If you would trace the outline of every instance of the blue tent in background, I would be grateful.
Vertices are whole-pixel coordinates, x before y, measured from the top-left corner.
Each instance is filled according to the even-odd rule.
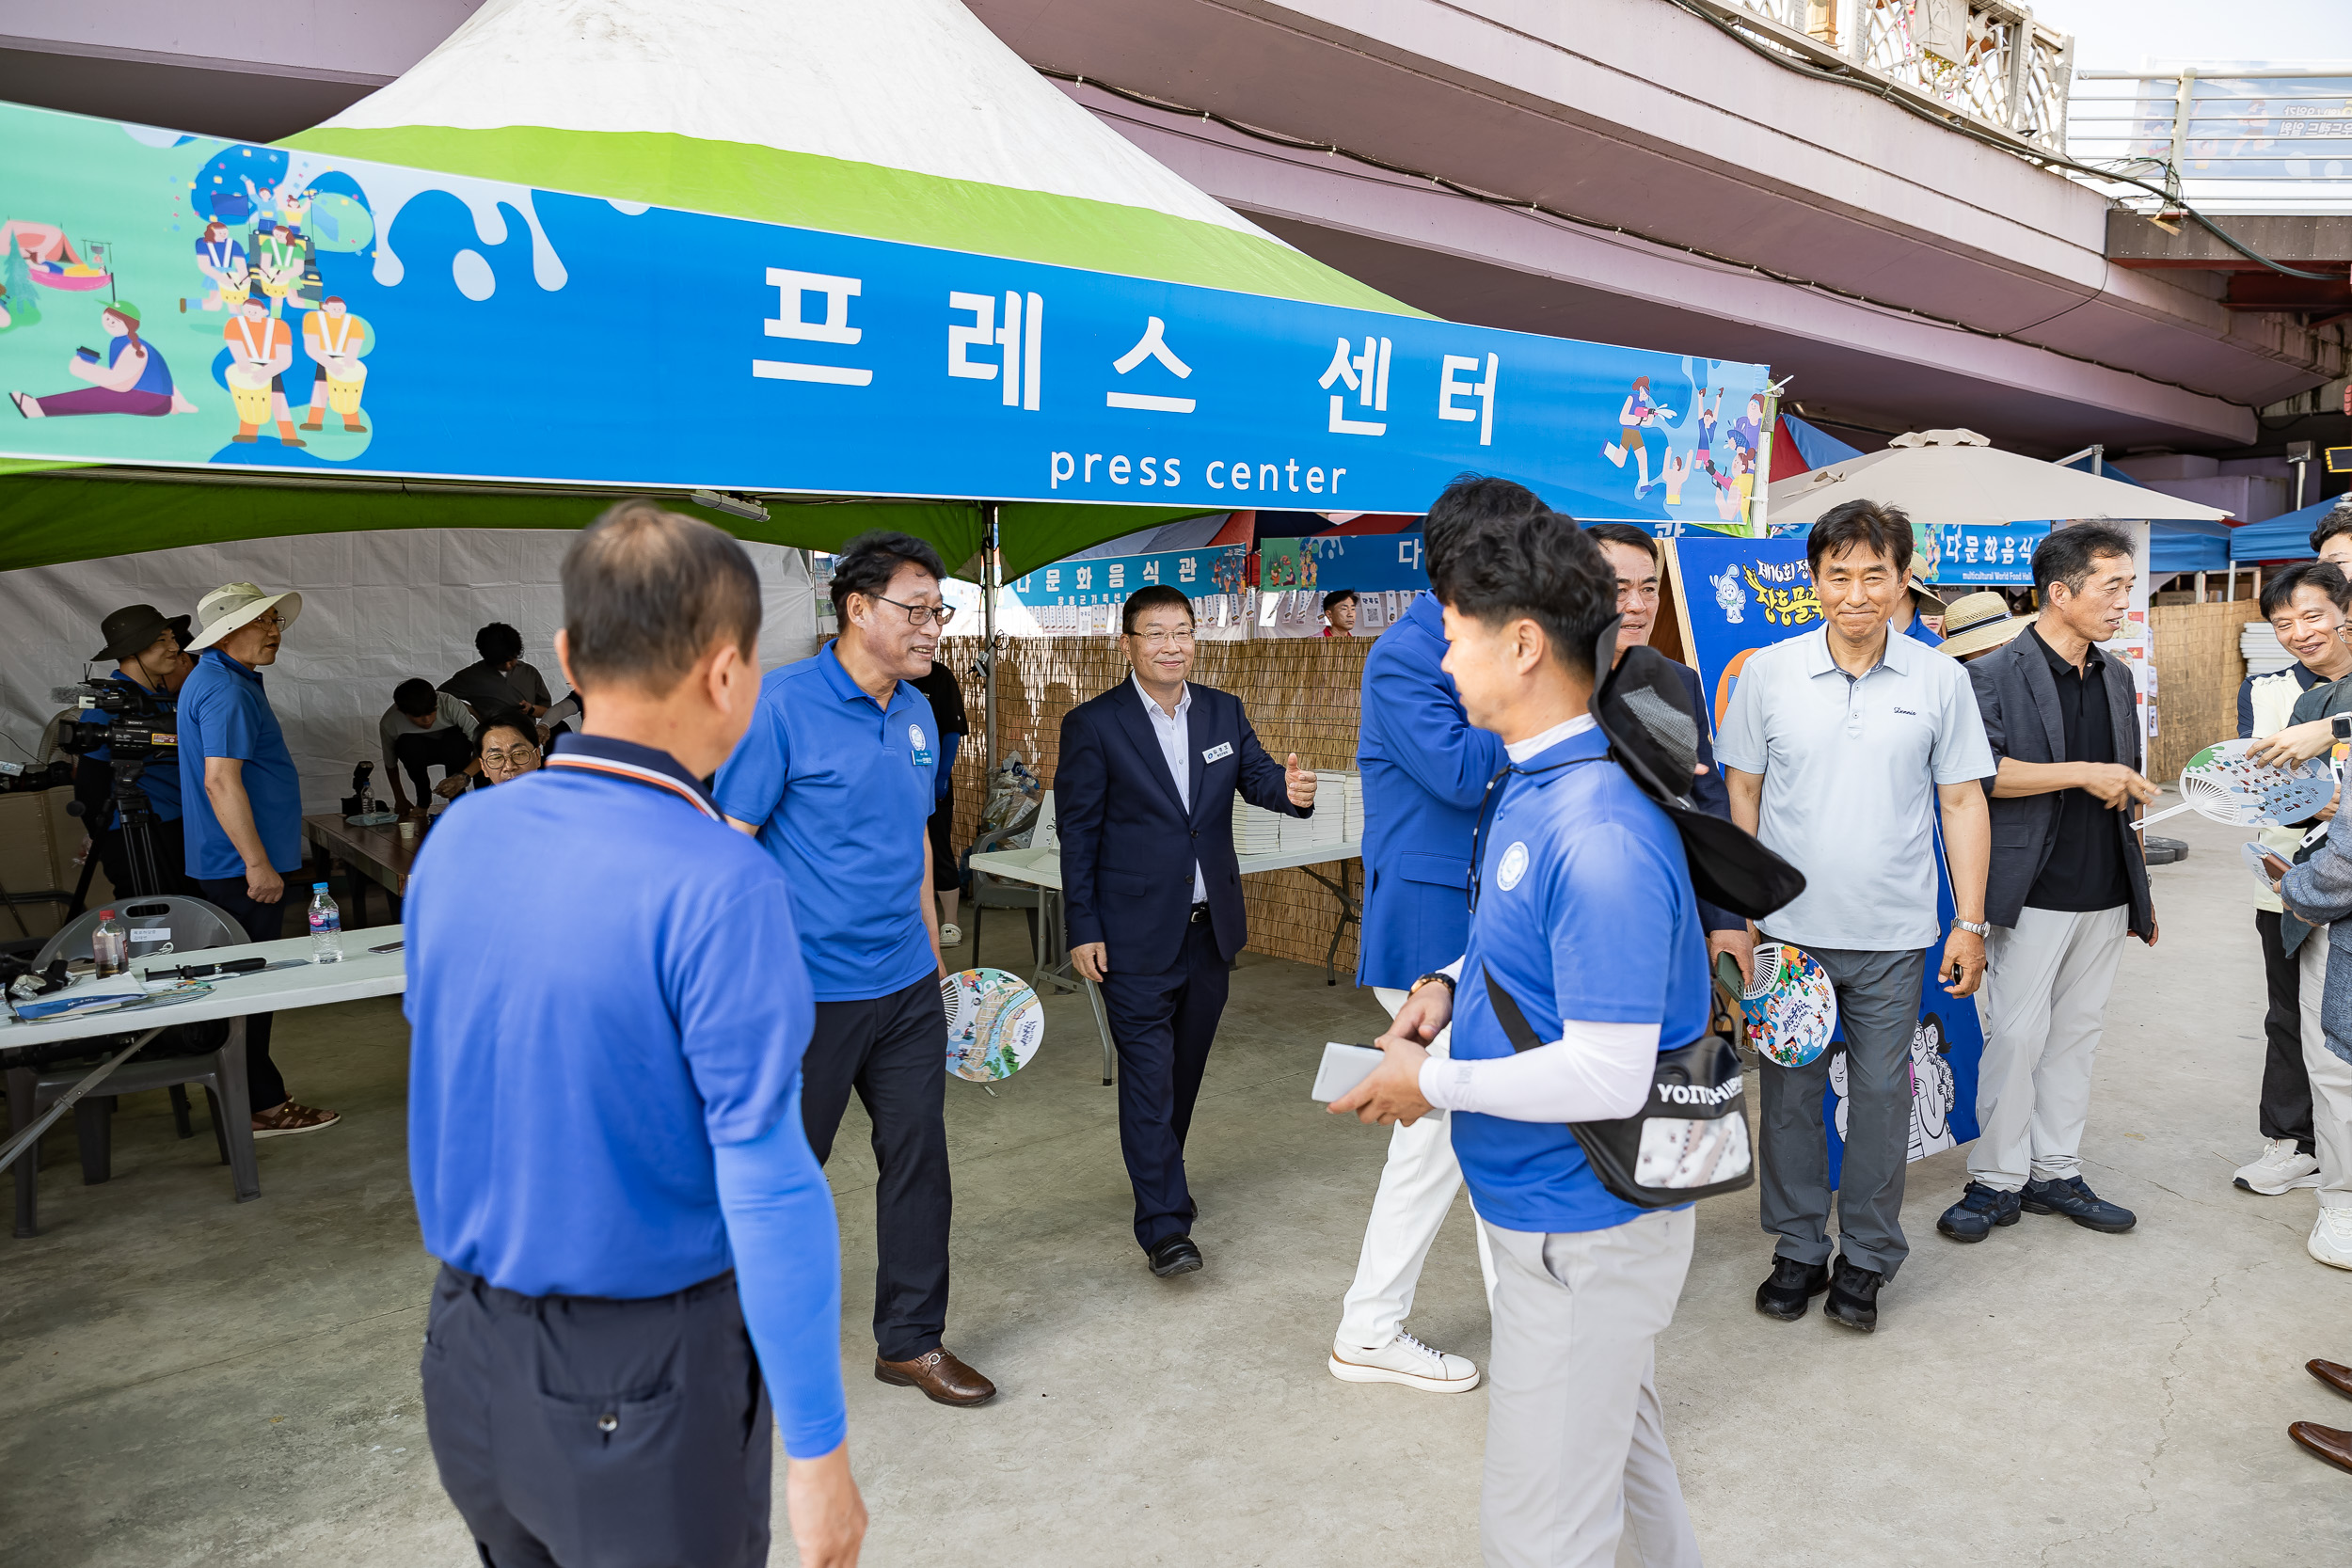
[[[2312,555],[2309,536],[2332,507],[2344,498],[2329,498],[2301,510],[2235,530],[2229,542],[2231,558],[2237,562],[2250,562],[2306,559]]]
[[[2227,570],[2234,549],[2234,537],[2246,531],[2222,525],[2169,521],[2151,522],[2151,578],[2157,578],[2179,573]],[[2151,488],[2121,469],[2104,465],[2095,470],[2088,455],[2063,466],[2143,488]]]

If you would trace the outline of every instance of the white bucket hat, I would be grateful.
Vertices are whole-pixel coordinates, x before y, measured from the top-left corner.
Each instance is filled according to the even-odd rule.
[[[300,613],[302,601],[299,593],[267,594],[253,583],[238,582],[225,584],[202,596],[196,614],[200,628],[185,648],[194,653],[214,645],[222,638],[250,623],[276,607],[280,614],[281,629],[291,626]]]

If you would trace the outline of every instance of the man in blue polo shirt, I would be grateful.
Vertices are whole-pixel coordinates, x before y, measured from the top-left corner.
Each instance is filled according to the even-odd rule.
[[[769,1560],[772,1430],[780,1425],[788,1463],[787,1508],[802,1564],[854,1563],[866,1520],[849,1465],[838,1347],[839,1253],[832,1199],[803,1134],[799,1101],[811,1005],[782,873],[726,827],[697,781],[719,767],[751,718],[755,693],[758,579],[740,546],[710,526],[638,500],[616,506],[574,543],[564,564],[564,623],[556,653],[596,716],[533,774],[456,802],[419,853],[408,904],[411,1177],[424,1242],[444,1265],[432,1295],[421,1370],[428,1431],[441,1479],[488,1564],[671,1564],[745,1568]],[[524,921],[482,888],[528,884],[548,917]],[[544,858],[548,841],[595,847],[593,854]]]
[[[934,805],[941,730],[929,702],[910,682],[929,671],[950,611],[940,595],[944,568],[929,545],[905,534],[881,532],[853,539],[835,561],[831,588],[840,636],[816,656],[768,673],[749,730],[715,781],[715,800],[733,826],[755,837],[783,868],[816,1002],[803,1110],[809,1143],[824,1163],[853,1089],[870,1116],[877,1164],[876,1379],[916,1387],[937,1403],[969,1407],[993,1397],[995,1386],[944,1348],[952,1195],[944,1121],[946,1022],[938,983],[943,974],[927,823]]]
[[[1613,1562],[1624,1531],[1649,1568],[1694,1568],[1700,1558],[1665,1437],[1654,1374],[1654,1341],[1671,1320],[1692,1250],[1692,1210],[1644,1210],[1607,1192],[1592,1170],[1570,1124],[1631,1117],[1647,1101],[1661,1049],[1681,1049],[1708,1033],[1709,1006],[1705,937],[1677,831],[1614,763],[1588,710],[1596,672],[1591,652],[1616,617],[1614,577],[1595,544],[1567,518],[1543,514],[1484,518],[1464,528],[1432,576],[1451,645],[1445,662],[1471,722],[1502,737],[1510,769],[1489,796],[1476,850],[1468,952],[1446,970],[1420,976],[1381,1044],[1387,1060],[1330,1110],[1408,1124],[1437,1109],[1449,1111],[1454,1148],[1493,1250],[1497,1271],[1481,1532],[1486,1563],[1510,1567]],[[1496,1015],[1503,991],[1546,1044],[1517,1052]],[[1451,1059],[1422,1048],[1451,1024]]]
[[[262,669],[275,661],[282,635],[301,612],[299,594],[267,594],[252,583],[229,583],[204,595],[198,608],[200,629],[187,647],[201,656],[179,693],[179,768],[188,875],[198,882],[203,897],[231,916],[257,943],[283,938],[285,875],[303,865],[300,785],[284,736],[264,691]],[[334,1124],[339,1114],[294,1103],[270,1053],[273,1014],[246,1017],[246,1061],[254,1137],[303,1134]]]

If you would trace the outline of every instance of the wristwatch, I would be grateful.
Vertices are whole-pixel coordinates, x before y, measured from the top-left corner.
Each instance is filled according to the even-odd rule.
[[[1988,936],[1992,927],[1988,922],[1972,922],[1955,919],[1953,925],[1955,929],[1968,932],[1982,938]]]

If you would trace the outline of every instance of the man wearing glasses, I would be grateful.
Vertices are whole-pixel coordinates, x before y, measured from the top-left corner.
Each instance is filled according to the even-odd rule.
[[[927,821],[933,808],[941,734],[930,703],[910,682],[929,672],[950,611],[940,594],[944,569],[931,546],[904,533],[872,532],[852,540],[836,561],[831,587],[840,635],[816,656],[768,673],[747,733],[715,778],[714,800],[734,828],[755,836],[783,867],[816,1004],[813,1034],[804,1061],[803,1111],[809,1145],[825,1163],[852,1089],[869,1113],[879,1167],[877,1191],[876,1378],[918,1388],[936,1403],[970,1407],[994,1397],[995,1385],[944,1348],[952,1195],[944,1124],[946,1023],[938,983],[943,976]]]
[[[1281,766],[1265,754],[1237,697],[1185,681],[1196,650],[1192,603],[1173,586],[1152,585],[1125,599],[1122,643],[1134,676],[1068,713],[1063,721],[1055,780],[1057,832],[1073,962],[1100,988],[1120,1063],[1119,1098],[1121,1149],[1136,1196],[1135,1233],[1154,1275],[1166,1278],[1201,1268],[1183,1157],[1192,1114],[1227,993],[1231,962],[1248,938],[1231,820],[1235,794],[1264,809],[1297,816],[1311,815],[1317,779],[1294,754]]]

